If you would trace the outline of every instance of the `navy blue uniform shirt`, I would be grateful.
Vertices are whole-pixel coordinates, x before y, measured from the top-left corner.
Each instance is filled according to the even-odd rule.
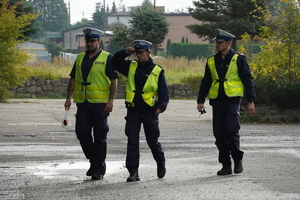
[[[137,69],[136,70],[134,80],[135,78],[135,83],[136,91],[135,96],[133,102],[135,104],[134,108],[152,108],[147,104],[146,104],[142,97],[142,90],[144,86],[149,75],[156,64],[153,61],[151,57],[149,60],[144,63],[138,63]],[[168,87],[165,78],[164,71],[163,69],[159,76],[158,83],[158,100],[155,104],[154,108],[158,108],[163,111],[162,112],[166,110],[167,105],[169,101],[169,96]],[[128,75],[129,69],[130,63],[131,65],[132,60],[126,60],[124,59],[130,55],[125,52],[125,50],[122,50],[113,55],[112,62],[114,66],[118,71],[120,73],[127,77]]]
[[[95,57],[89,58],[87,51],[82,62],[81,69],[82,67],[82,75],[85,82],[86,80],[88,75],[94,62],[99,55],[102,51],[102,50],[98,51],[100,52],[94,56]],[[106,74],[109,78],[110,80],[118,78],[118,73],[114,68],[111,62],[112,55],[110,53],[109,55],[106,64]],[[75,78],[76,66],[76,61],[74,64],[71,72],[70,75],[71,78]]]
[[[244,55],[234,51],[231,48],[225,57],[225,59],[222,58],[220,53],[215,54],[214,56],[216,69],[220,80],[225,78],[226,73],[228,69],[230,62],[235,53],[238,53],[239,55],[237,59],[238,73],[241,80],[245,89],[245,95],[248,101],[250,99],[254,100],[256,96],[253,80],[250,69],[247,63],[246,59]],[[197,103],[204,103],[207,96],[212,83],[212,79],[210,70],[207,64],[206,64],[204,76],[202,80],[201,79],[201,84],[199,89],[199,93],[197,101]],[[229,99],[229,98],[225,93],[224,86],[223,82],[220,82],[218,97],[215,99],[210,99],[210,102],[219,101],[223,101]]]

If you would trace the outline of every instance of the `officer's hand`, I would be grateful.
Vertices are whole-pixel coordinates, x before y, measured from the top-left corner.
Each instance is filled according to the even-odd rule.
[[[65,110],[69,110],[71,106],[71,100],[66,100],[65,105],[64,103]]]
[[[255,108],[254,103],[247,103],[247,113],[249,116],[253,116],[253,115],[255,112]]]
[[[155,114],[158,115],[163,112],[162,111],[161,109],[160,109],[156,109]]]
[[[126,49],[126,53],[129,54],[133,54],[135,52],[135,48],[131,47],[129,47]]]
[[[112,112],[113,108],[113,101],[108,101],[105,106],[104,111],[108,113],[111,112]]]
[[[197,107],[197,109],[200,113],[200,110],[205,110],[204,105],[203,103],[199,103]]]

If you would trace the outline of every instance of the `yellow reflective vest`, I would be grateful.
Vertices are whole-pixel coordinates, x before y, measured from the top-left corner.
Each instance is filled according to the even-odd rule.
[[[153,107],[158,99],[158,93],[157,95],[158,87],[158,79],[160,74],[162,70],[162,68],[157,65],[155,65],[147,79],[145,84],[142,90],[142,97],[145,102],[150,106]],[[137,68],[138,64],[136,61],[132,61],[129,67],[129,70],[127,78],[126,95],[126,100],[124,101],[128,102],[133,108],[134,104],[133,101],[135,94],[136,87],[135,86],[135,72]]]
[[[106,63],[109,53],[104,51],[103,50],[94,62],[88,75],[86,82],[84,82],[82,74],[82,63],[85,53],[80,53],[77,57],[76,63],[75,82],[74,91],[73,95],[75,103],[81,103],[86,100],[91,103],[107,103],[109,98],[110,90],[110,86],[111,82],[109,78],[107,77],[105,69],[106,69]]]
[[[225,76],[225,79],[221,81],[219,79],[218,73],[217,73],[215,64],[215,60],[213,56],[209,58],[207,63],[211,73],[212,81],[208,96],[210,99],[214,99],[218,97],[219,84],[224,81],[224,87],[225,93],[228,97],[243,96],[244,92],[244,88],[238,73],[238,69],[237,62],[238,54],[235,54],[232,58]]]

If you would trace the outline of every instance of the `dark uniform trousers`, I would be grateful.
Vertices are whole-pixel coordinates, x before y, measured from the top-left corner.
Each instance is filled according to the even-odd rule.
[[[214,136],[216,140],[215,143],[219,151],[219,163],[229,163],[232,155],[233,160],[242,160],[244,152],[240,150],[240,137],[239,133],[240,125],[240,113],[239,115],[240,107],[240,98],[236,98],[232,99],[228,98],[230,99],[220,102],[215,102],[212,104],[213,112],[213,130]]]
[[[109,128],[107,122],[108,113],[104,112],[105,103],[88,103],[86,102],[81,104],[77,104],[76,122],[76,126],[75,131],[78,139],[85,155],[87,159],[89,159],[94,173],[104,175],[106,171],[106,166],[105,162],[107,151],[107,135]]]
[[[128,138],[127,149],[126,163],[126,167],[131,175],[132,174],[138,171],[140,154],[139,151],[139,134],[141,127],[142,122],[143,124],[144,130],[147,143],[151,151],[154,158],[157,163],[164,163],[165,161],[164,152],[162,147],[158,140],[160,133],[158,125],[159,124],[158,119],[158,115],[155,114],[155,110],[153,108],[145,109],[144,108],[140,109],[132,107],[127,108],[127,116],[125,117],[126,123],[125,129],[125,133]]]

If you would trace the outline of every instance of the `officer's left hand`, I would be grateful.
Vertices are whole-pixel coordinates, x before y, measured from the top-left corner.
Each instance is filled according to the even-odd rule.
[[[161,109],[160,109],[156,109],[155,114],[158,115],[163,112],[162,111]]]
[[[253,116],[253,115],[255,112],[255,108],[254,103],[247,103],[247,113],[249,116]]]
[[[105,106],[104,111],[108,113],[111,112],[112,112],[113,106],[113,101],[108,101]]]

